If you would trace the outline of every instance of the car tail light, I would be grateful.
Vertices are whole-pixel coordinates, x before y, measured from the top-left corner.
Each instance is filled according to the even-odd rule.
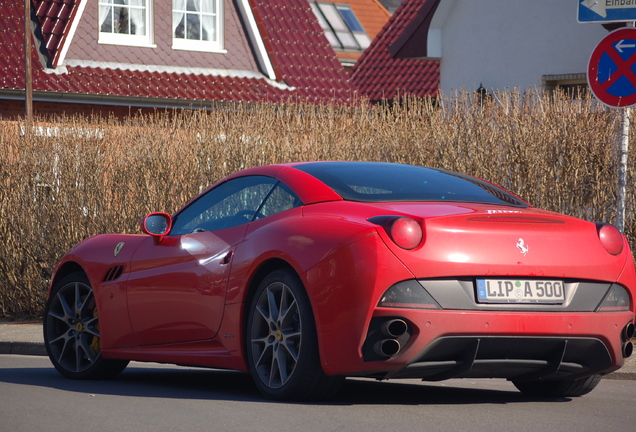
[[[400,247],[408,250],[413,249],[420,245],[423,239],[423,231],[420,223],[409,217],[403,216],[378,216],[368,220],[383,227],[393,242]]]
[[[597,230],[599,238],[601,243],[608,253],[615,255],[620,254],[623,250],[623,236],[617,228],[612,225],[608,224],[597,224]]]
[[[631,306],[629,294],[626,289],[619,285],[613,284],[602,302],[596,310],[598,312],[614,312],[629,311]]]

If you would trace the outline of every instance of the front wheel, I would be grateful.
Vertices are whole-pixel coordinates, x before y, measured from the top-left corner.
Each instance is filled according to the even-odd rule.
[[[87,278],[83,273],[74,273],[63,278],[55,285],[47,302],[43,324],[45,346],[50,359],[56,369],[64,376],[75,379],[98,379],[109,378],[118,374],[127,366],[128,361],[104,359],[101,355],[100,348],[100,331],[97,307],[93,291]]]
[[[320,362],[315,323],[311,307],[302,283],[294,272],[283,270],[277,270],[268,275],[260,284],[248,309],[248,321],[246,330],[247,358],[255,384],[266,397],[277,400],[306,400],[325,399],[336,393],[345,378],[327,376],[323,371]]]
[[[516,388],[526,395],[534,397],[575,397],[582,396],[589,393],[597,386],[601,379],[601,375],[593,375],[585,378],[574,380],[535,381],[521,382],[512,381]]]

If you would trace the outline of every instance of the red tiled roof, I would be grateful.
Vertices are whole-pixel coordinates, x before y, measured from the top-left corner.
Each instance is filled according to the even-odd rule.
[[[249,0],[278,78],[291,86],[304,89],[312,97],[322,100],[333,98],[349,99],[352,88],[351,81],[340,64],[333,50],[327,40],[307,0]]]
[[[125,68],[90,67],[83,65],[66,65],[66,73],[50,73],[41,66],[35,43],[33,46],[33,89],[41,98],[49,92],[65,93],[64,97],[81,95],[87,102],[96,103],[103,97],[123,97],[143,104],[170,105],[211,101],[240,102],[278,102],[292,100],[319,103],[330,101],[354,102],[357,92],[327,41],[306,0],[249,0],[279,81],[287,86],[274,85],[265,78],[252,74],[249,78],[234,76],[208,74],[129,70]],[[0,17],[0,90],[24,90],[24,8],[22,3],[14,0],[0,0],[0,7],[3,13]],[[78,9],[80,0],[33,0],[33,10],[39,22],[42,41],[42,54],[48,59],[49,67],[56,62]]]
[[[390,50],[392,45],[396,43],[414,20],[421,18],[421,14],[426,5],[427,0],[405,0],[352,69],[351,78],[361,93],[369,97],[371,101],[391,100],[408,95],[420,97],[436,95],[439,87],[439,61],[407,58],[400,58],[391,54]]]

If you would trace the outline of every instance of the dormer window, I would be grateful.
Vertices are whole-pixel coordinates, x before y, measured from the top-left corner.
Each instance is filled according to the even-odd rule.
[[[138,46],[153,46],[152,0],[99,0],[99,43]]]
[[[223,0],[173,0],[172,22],[173,48],[184,50],[214,52],[225,52],[223,45],[224,40],[223,35]]]
[[[370,45],[371,40],[362,26],[351,7],[347,4],[320,2],[311,2],[311,7],[319,22],[328,40],[334,49],[339,50],[346,50],[363,51]]]

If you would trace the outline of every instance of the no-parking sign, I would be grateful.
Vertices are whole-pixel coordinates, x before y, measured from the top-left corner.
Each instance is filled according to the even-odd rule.
[[[594,95],[605,104],[612,107],[628,107],[636,104],[636,28],[629,27],[616,30],[612,32],[599,43],[591,55],[588,67],[588,84]]]

